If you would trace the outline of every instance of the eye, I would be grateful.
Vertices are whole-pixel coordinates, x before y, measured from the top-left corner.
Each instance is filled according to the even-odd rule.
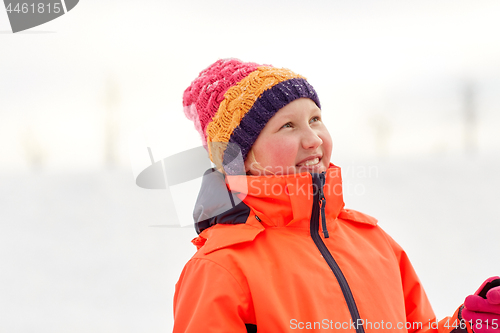
[[[289,122],[285,124],[280,128],[291,128],[292,126],[292,124],[293,123]]]
[[[310,123],[317,122],[321,121],[321,117],[317,116],[316,116],[312,118],[311,117]]]

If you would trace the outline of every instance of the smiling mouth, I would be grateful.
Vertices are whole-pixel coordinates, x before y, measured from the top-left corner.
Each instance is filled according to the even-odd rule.
[[[317,157],[316,158],[308,160],[299,164],[297,164],[297,167],[310,166],[315,166],[319,164],[321,158]]]

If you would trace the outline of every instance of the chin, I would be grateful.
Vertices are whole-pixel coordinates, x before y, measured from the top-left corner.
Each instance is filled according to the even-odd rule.
[[[317,173],[321,173],[326,171],[327,169],[327,167],[323,166],[321,166],[317,172]]]
[[[314,165],[316,166],[306,166],[296,167],[296,173],[301,173],[305,172],[312,173],[320,173],[326,170],[327,169],[323,166],[319,165]]]

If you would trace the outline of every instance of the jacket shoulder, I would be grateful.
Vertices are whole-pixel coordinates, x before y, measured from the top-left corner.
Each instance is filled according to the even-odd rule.
[[[217,224],[210,227],[201,232],[199,236],[192,240],[192,243],[198,248],[198,254],[202,253],[205,255],[234,245],[253,241],[265,228],[255,219],[249,218],[245,224]],[[251,217],[255,217],[253,211]]]
[[[379,221],[375,218],[371,216],[355,210],[349,209],[342,209],[337,217],[343,220],[371,225],[372,226],[376,226],[378,222]]]

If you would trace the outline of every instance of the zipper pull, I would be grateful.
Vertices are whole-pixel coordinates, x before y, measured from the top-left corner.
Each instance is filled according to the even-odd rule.
[[[324,237],[325,238],[329,238],[329,235],[326,224],[325,210],[326,202],[325,198],[324,197],[320,200],[321,214],[322,222],[322,226]]]
[[[324,236],[324,238],[329,238],[329,235],[326,224],[326,219],[325,212],[326,200],[323,189],[325,182],[325,172],[323,172],[318,176],[320,176],[321,184],[319,191],[319,198],[320,202],[319,202],[321,210],[322,227]]]

